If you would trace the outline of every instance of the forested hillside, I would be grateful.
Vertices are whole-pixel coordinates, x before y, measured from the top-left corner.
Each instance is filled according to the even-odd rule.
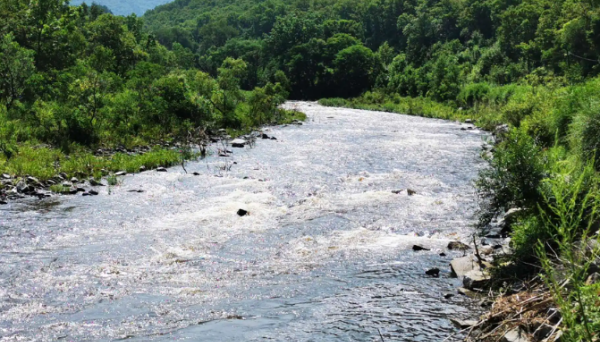
[[[374,86],[388,87],[402,95],[426,95],[437,100],[454,100],[465,83],[509,84],[527,77],[542,80],[549,78],[565,84],[598,74],[598,54],[600,47],[600,20],[595,1],[563,0],[363,0],[268,1],[245,0],[236,1],[178,0],[148,12],[144,18],[146,26],[154,33],[160,42],[170,48],[176,43],[196,54],[198,67],[214,74],[222,61],[229,56],[245,59],[250,71],[243,81],[246,87],[263,84],[271,79],[276,70],[284,70],[292,83],[292,96],[296,98],[319,98],[333,96],[354,96]]]
[[[139,16],[143,15],[147,11],[170,1],[171,0],[128,0],[124,1],[120,0],[72,0],[69,4],[77,6],[85,3],[90,6],[96,4],[107,7],[113,14],[126,16],[131,14],[135,14]]]

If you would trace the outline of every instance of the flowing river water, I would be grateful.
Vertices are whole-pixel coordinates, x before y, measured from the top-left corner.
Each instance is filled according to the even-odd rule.
[[[449,277],[449,260],[463,254],[444,250],[449,240],[469,240],[477,204],[473,182],[484,163],[479,156],[485,134],[477,130],[462,130],[458,123],[386,113],[322,107],[314,103],[292,102],[285,105],[305,112],[309,117],[303,126],[272,127],[265,132],[279,140],[258,140],[254,148],[235,149],[230,158],[214,156],[186,165],[188,175],[178,166],[165,173],[152,171],[123,177],[119,186],[101,188],[99,197],[56,197],[43,200],[28,199],[0,207],[0,341],[382,341],[442,341],[457,331],[448,319],[472,316],[469,300],[458,295],[446,300],[444,294],[455,293],[460,281]],[[439,279],[426,276],[424,272],[433,266],[442,269]],[[431,251],[413,252],[414,243],[429,247]],[[250,212],[242,218],[235,213],[241,208]],[[393,191],[412,188],[414,195]],[[460,334],[447,340],[459,341]]]

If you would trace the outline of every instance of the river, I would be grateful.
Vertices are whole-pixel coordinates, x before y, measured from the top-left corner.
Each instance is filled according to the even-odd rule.
[[[264,131],[278,140],[258,140],[254,148],[234,149],[230,158],[214,156],[186,164],[188,175],[179,166],[162,173],[152,171],[122,177],[119,186],[99,188],[100,196],[60,196],[42,200],[28,199],[0,207],[0,341],[309,341],[382,341],[442,341],[457,331],[448,319],[472,316],[469,300],[458,295],[446,300],[443,294],[454,293],[461,282],[449,277],[449,260],[463,254],[446,251],[448,241],[458,239],[466,242],[473,229],[477,204],[473,182],[484,163],[479,155],[485,134],[478,130],[462,130],[458,123],[396,114],[324,107],[309,102],[289,102],[285,106],[298,109],[309,115],[304,125],[277,126]],[[442,269],[439,279],[426,276],[424,272],[433,266]],[[432,249],[415,253],[411,247],[417,243]],[[243,208],[250,213],[242,218],[235,212]],[[405,188],[417,192],[409,197]],[[461,340],[459,334],[447,340]]]

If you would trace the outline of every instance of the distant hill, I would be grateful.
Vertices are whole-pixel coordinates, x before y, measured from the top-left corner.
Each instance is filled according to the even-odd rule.
[[[158,6],[173,1],[171,0],[72,0],[70,3],[73,5],[79,5],[84,2],[89,5],[93,2],[97,3],[97,4],[106,6],[113,14],[120,15],[128,15],[134,13],[139,16],[142,16],[145,12]]]

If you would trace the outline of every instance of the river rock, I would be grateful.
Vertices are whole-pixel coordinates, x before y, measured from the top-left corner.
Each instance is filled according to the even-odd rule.
[[[508,133],[509,131],[510,130],[508,125],[506,124],[502,124],[504,125],[499,125],[495,127],[494,132],[495,135],[500,136],[501,136]]]
[[[85,196],[83,197],[88,196],[92,196],[90,195],[92,194],[85,192],[81,194],[83,195],[81,196]]]
[[[478,324],[478,321],[472,320],[463,320],[451,318],[450,320],[457,328],[462,329],[466,329],[474,326]]]
[[[92,189],[92,191],[91,189],[88,193],[93,196],[95,196],[99,194],[98,191]]]
[[[237,212],[237,215],[242,216],[244,216],[248,214],[248,211],[247,211],[243,209],[239,209]]]
[[[119,171],[115,173],[115,176],[123,176],[127,174],[127,172],[125,171]]]
[[[193,172],[194,177],[195,176],[199,176],[201,174],[198,172]]]
[[[493,254],[494,250],[495,249],[491,246],[486,246],[484,247],[479,249],[480,256],[481,255],[487,256]]]
[[[243,148],[245,146],[246,142],[245,140],[241,139],[235,139],[231,142],[231,146],[237,148]]]
[[[273,140],[277,140],[277,138],[273,136],[269,139]]]
[[[42,187],[42,185],[40,181],[36,178],[31,176],[28,176],[26,179],[28,183],[32,184],[39,187]]]
[[[0,205],[7,205],[8,203],[8,202],[4,200],[0,200]]]
[[[60,172],[59,175],[61,177],[64,179],[67,179],[68,177],[68,175],[64,172]]]
[[[522,214],[523,210],[522,208],[511,208],[505,213],[503,217],[499,220],[498,225],[501,228],[501,232],[505,234],[508,232],[512,231],[512,225],[517,221],[518,217]]]
[[[100,182],[101,181],[96,181],[95,179],[91,178],[89,181],[90,185],[93,186],[103,186],[105,185]]]
[[[464,122],[467,124],[472,124],[473,122],[473,120],[471,119],[466,119]]]
[[[480,244],[483,246],[488,246],[490,244],[488,240],[484,238],[482,240],[481,238]]]
[[[13,178],[8,174],[5,173],[1,175],[2,180],[3,179],[8,179],[6,180]]]
[[[464,257],[453,259],[450,264],[451,266],[452,275],[462,279],[467,273],[473,270],[479,270],[480,268],[476,261],[474,260],[473,256],[469,255]]]
[[[439,277],[439,272],[440,272],[439,268],[433,268],[425,272],[428,275],[434,277]]]
[[[146,170],[146,166],[143,165],[139,167],[139,172],[147,171]]]
[[[263,133],[262,132],[261,138],[264,139],[270,139],[270,138],[267,134]]]
[[[472,290],[476,288],[481,288],[485,286],[490,280],[490,276],[483,270],[479,269],[473,269],[465,274],[463,280],[463,286],[468,289]]]
[[[159,167],[155,170],[158,172],[167,172],[167,169],[164,167]]]
[[[70,182],[66,181],[60,184],[64,187],[71,187],[74,185]]]
[[[515,328],[507,333],[503,336],[501,341],[504,342],[529,342],[530,340],[527,336],[525,332],[525,331],[520,328]]]
[[[431,250],[420,245],[413,245],[412,249],[414,250],[412,251],[428,251]]]
[[[407,194],[410,196],[415,195],[417,192],[411,189],[407,189]]]
[[[455,295],[451,293],[446,293],[445,295],[444,293],[444,298],[447,299],[453,298]]]
[[[457,250],[462,251],[469,250],[471,247],[461,242],[457,241],[452,241],[448,244],[447,248],[451,250]]]
[[[74,177],[73,176],[70,180],[72,184],[73,183],[74,184],[79,182],[78,178]]]
[[[19,193],[30,193],[34,191],[35,191],[34,187],[21,180],[17,183],[16,188]]]

